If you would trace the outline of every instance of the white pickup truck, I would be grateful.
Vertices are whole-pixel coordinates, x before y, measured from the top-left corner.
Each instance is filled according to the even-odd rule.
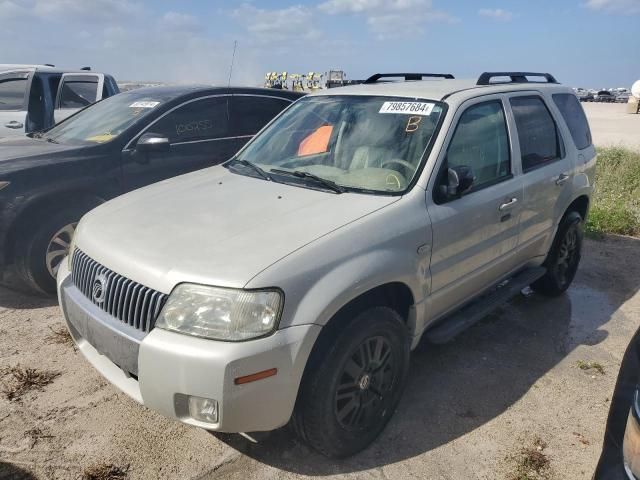
[[[117,94],[119,90],[115,80],[111,75],[93,72],[88,67],[78,70],[61,69],[50,65],[30,65],[0,64],[0,138],[19,135],[47,129],[84,107],[104,98]]]

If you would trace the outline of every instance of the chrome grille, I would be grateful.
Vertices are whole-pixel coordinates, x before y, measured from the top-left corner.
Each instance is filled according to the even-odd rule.
[[[101,309],[122,322],[144,332],[150,332],[153,328],[157,317],[167,298],[167,295],[144,286],[112,271],[92,259],[83,252],[76,248],[73,253],[71,268],[71,275],[73,283],[89,300]]]

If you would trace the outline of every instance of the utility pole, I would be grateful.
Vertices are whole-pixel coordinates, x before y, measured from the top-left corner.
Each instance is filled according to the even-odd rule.
[[[232,57],[230,67],[228,82],[228,86],[230,86],[232,75],[233,68],[235,56],[237,45],[237,40],[235,40],[234,43],[234,45]]]

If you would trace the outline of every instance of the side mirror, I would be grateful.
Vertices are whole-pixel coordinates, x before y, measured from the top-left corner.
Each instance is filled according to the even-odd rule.
[[[166,152],[170,150],[170,143],[168,138],[152,133],[144,133],[138,140],[136,144],[136,151],[142,153],[162,152]]]
[[[458,198],[471,189],[475,180],[475,176],[471,167],[467,166],[455,166],[448,169],[448,179],[446,187],[446,194],[448,198],[458,197]]]

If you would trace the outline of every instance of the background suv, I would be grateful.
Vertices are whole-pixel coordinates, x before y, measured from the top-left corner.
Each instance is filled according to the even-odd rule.
[[[19,136],[25,133],[40,131],[48,128],[82,108],[104,98],[117,94],[119,90],[114,78],[107,74],[91,72],[89,68],[78,70],[61,69],[46,65],[22,65],[0,64],[0,138],[10,136]]]
[[[110,381],[145,406],[183,422],[216,431],[245,432],[275,429],[290,422],[299,437],[326,456],[343,457],[362,450],[376,438],[396,410],[408,373],[410,352],[423,337],[433,342],[446,342],[527,285],[545,295],[560,295],[570,286],[580,262],[583,226],[593,188],[596,154],[585,115],[575,94],[547,73],[498,72],[482,74],[477,81],[459,81],[449,74],[377,74],[361,85],[318,92],[294,103],[226,164],[129,193],[92,211],[79,223],[72,252],[58,272],[59,299],[70,331],[81,352]],[[411,81],[386,82],[395,75]]]

